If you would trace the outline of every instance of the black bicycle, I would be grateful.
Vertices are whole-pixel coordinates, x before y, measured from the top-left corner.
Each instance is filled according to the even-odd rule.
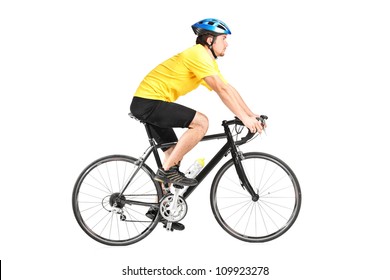
[[[249,132],[243,137],[238,139],[245,127],[238,118],[222,122],[224,133],[205,136],[202,141],[226,139],[227,141],[195,178],[199,184],[184,189],[174,188],[174,191],[163,195],[161,185],[153,179],[155,174],[145,162],[152,153],[158,167],[163,166],[157,149],[173,146],[177,143],[169,143],[157,145],[151,135],[150,125],[144,123],[150,145],[140,158],[136,158],[124,155],[112,155],[101,158],[93,162],[82,171],[75,184],[72,197],[73,212],[79,225],[92,239],[107,245],[129,245],[137,242],[149,235],[161,220],[165,218],[165,227],[170,230],[173,222],[178,222],[184,218],[188,209],[186,200],[189,196],[217,164],[225,157],[231,157],[218,171],[212,183],[210,197],[211,207],[216,220],[225,231],[234,237],[247,242],[264,242],[272,240],[284,234],[293,224],[297,218],[301,204],[301,192],[298,180],[289,166],[275,156],[260,152],[242,153],[239,148],[257,135]],[[158,214],[152,219],[145,217],[147,210],[155,208]],[[259,119],[264,127],[268,117],[263,115]]]

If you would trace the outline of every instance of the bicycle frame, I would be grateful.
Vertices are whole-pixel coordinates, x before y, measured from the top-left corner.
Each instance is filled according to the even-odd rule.
[[[246,176],[240,160],[242,155],[236,147],[247,142],[254,134],[249,133],[239,141],[234,141],[229,125],[236,124],[243,125],[238,119],[231,121],[223,121],[222,125],[224,128],[224,133],[205,135],[200,142],[212,140],[223,139],[227,138],[227,141],[224,145],[214,156],[195,178],[199,182],[194,186],[189,186],[183,195],[184,200],[188,197],[224,157],[231,153],[237,173],[241,183],[241,186],[248,191],[251,196],[253,201],[257,201],[259,197],[253,189]],[[165,143],[159,145],[154,142],[149,124],[143,123],[145,127],[150,145],[139,160],[138,167],[125,186],[119,196],[123,194],[128,186],[144,163],[149,157],[153,153],[158,168],[162,168],[162,164],[158,149],[163,148],[167,148],[175,145],[176,142]],[[156,203],[140,203],[143,205],[153,205]],[[133,203],[140,204],[137,202],[126,200],[127,203]]]

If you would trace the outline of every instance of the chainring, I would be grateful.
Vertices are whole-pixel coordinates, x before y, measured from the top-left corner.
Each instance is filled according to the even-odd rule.
[[[180,221],[186,216],[187,212],[188,209],[187,204],[183,197],[177,195],[176,209],[172,209],[175,207],[174,198],[175,196],[172,194],[166,194],[161,200],[159,209],[161,216],[169,222],[176,222]]]

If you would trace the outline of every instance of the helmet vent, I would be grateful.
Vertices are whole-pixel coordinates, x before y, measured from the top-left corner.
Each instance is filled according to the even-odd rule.
[[[223,29],[223,30],[227,30],[225,26],[221,25],[219,25],[216,27]]]

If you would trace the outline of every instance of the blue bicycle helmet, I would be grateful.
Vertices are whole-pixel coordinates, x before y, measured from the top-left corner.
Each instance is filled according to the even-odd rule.
[[[204,45],[206,44],[211,51],[215,59],[217,59],[217,55],[215,53],[213,49],[213,45],[215,41],[217,36],[222,35],[228,35],[232,33],[226,24],[220,20],[213,18],[207,18],[196,23],[191,26],[195,34],[198,36],[197,43]],[[207,43],[205,40],[205,36],[206,36],[210,34],[213,38],[211,44]]]
[[[191,26],[195,34],[199,36],[205,34],[209,33],[215,35],[221,35],[225,34],[228,35],[232,33],[226,24],[220,20],[213,18],[207,18],[196,23]]]

